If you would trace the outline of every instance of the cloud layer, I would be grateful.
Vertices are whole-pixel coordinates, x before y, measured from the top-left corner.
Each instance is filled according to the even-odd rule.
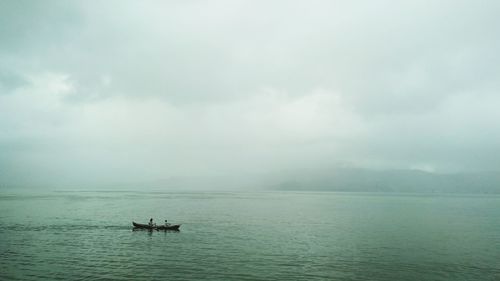
[[[498,29],[500,4],[495,1],[405,1],[274,1],[270,3],[255,1],[145,1],[83,1],[79,2],[51,1],[38,4],[31,1],[4,1],[0,6],[0,175],[2,184],[90,184],[161,179],[180,176],[217,175],[345,166],[373,168],[417,169],[440,172],[497,170],[500,134],[499,119],[500,62]]]

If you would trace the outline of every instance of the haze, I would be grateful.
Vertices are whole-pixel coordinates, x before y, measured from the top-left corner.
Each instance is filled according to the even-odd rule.
[[[500,56],[500,1],[437,1],[0,1],[0,186],[92,187],[121,183],[138,183],[190,177],[230,177],[235,181],[272,173],[337,169],[414,170],[435,173],[479,173],[499,170],[500,136]]]

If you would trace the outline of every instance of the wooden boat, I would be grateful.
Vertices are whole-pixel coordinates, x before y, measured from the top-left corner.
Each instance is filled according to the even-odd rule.
[[[171,230],[178,231],[181,225],[182,224],[166,225],[157,225],[151,226],[147,224],[143,224],[132,222],[134,229],[138,229],[157,230]]]

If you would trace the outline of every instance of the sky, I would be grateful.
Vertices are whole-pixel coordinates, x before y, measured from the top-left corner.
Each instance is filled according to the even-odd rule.
[[[408,169],[439,173],[500,171],[500,78],[500,2],[448,0],[434,1],[236,1],[0,1],[0,185],[36,185],[103,184],[115,182],[137,182],[181,177],[267,173],[276,171],[346,167],[370,169]]]

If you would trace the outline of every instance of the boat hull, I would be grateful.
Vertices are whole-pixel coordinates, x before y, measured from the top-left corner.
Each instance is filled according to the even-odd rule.
[[[179,231],[180,226],[181,226],[180,224],[172,225],[167,225],[169,226],[163,225],[151,226],[147,224],[143,224],[132,222],[134,229],[138,229],[155,230],[168,230]]]

